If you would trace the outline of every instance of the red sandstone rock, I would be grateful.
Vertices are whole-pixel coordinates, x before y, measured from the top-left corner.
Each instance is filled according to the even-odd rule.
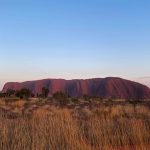
[[[5,92],[9,89],[19,90],[23,88],[27,88],[31,90],[35,94],[40,94],[41,92],[42,87],[44,87],[48,88],[50,92],[49,95],[51,95],[58,91],[61,91],[66,92],[71,96],[75,97],[85,95],[85,94],[91,96],[100,96],[104,98],[110,98],[110,97],[126,99],[124,98],[134,98],[134,99],[138,98],[145,99],[150,98],[150,90],[147,86],[131,81],[119,78],[113,77],[109,77],[107,78],[99,78],[82,80],[74,80],[54,79],[48,79],[33,81],[21,82],[23,83],[12,82],[6,83],[2,91]]]

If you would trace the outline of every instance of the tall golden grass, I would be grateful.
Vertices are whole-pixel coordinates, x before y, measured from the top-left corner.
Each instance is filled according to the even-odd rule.
[[[132,105],[127,105],[105,106],[101,106],[96,108],[89,109],[87,108],[71,109],[65,108],[61,108],[50,106],[49,110],[42,108],[36,109],[32,115],[24,115],[14,118],[10,118],[5,112],[1,111],[0,116],[0,150],[150,150],[150,112],[149,108],[145,106],[139,105],[135,107]]]

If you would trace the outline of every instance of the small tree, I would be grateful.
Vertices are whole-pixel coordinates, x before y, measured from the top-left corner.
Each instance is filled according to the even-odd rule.
[[[49,89],[45,87],[43,87],[42,90],[42,94],[44,98],[48,97],[49,91]]]

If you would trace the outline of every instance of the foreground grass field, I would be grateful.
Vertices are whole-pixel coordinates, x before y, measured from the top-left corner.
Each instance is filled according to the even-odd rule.
[[[26,101],[21,100],[14,102],[7,103],[1,99],[0,104],[0,150],[150,150],[150,106],[149,102],[145,102],[138,104],[133,104],[125,102],[99,102],[95,101],[93,102],[81,101],[77,103],[72,103],[62,107],[58,105],[54,105],[50,100],[40,100],[32,99],[34,100]]]

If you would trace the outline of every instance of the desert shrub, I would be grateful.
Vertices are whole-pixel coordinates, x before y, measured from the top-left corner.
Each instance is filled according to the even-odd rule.
[[[85,94],[81,97],[85,100],[88,101],[89,101],[91,97],[89,95]]]
[[[79,99],[77,98],[71,98],[71,101],[74,103],[78,103],[79,101]]]
[[[7,89],[6,94],[7,97],[9,97],[15,94],[15,90],[11,89]]]
[[[0,98],[2,98],[6,97],[6,93],[4,93],[0,92]]]
[[[69,100],[69,95],[67,93],[60,91],[58,92],[57,92],[53,94],[53,98],[58,102],[59,102],[60,105],[63,106],[67,105],[70,101]]]
[[[24,99],[28,100],[29,97],[33,97],[34,95],[29,89],[23,88],[23,89],[16,91],[15,96],[21,98],[19,99]]]

